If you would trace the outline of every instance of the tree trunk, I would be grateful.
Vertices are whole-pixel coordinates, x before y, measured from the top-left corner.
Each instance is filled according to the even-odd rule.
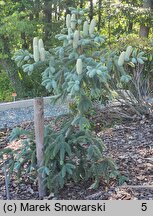
[[[93,7],[93,0],[90,0],[90,12],[89,14],[90,22],[93,18],[93,12],[94,14]]]
[[[36,149],[37,163],[38,169],[42,167],[44,162],[44,105],[43,98],[39,97],[41,98],[35,98],[34,103],[34,121],[35,133]],[[38,184],[39,198],[41,199],[45,196],[46,192],[44,184],[44,177],[43,179],[42,174],[39,170],[38,173]]]
[[[45,0],[44,6],[44,10],[43,8],[44,14],[44,28],[45,36],[44,38],[46,42],[49,38],[50,34],[50,33],[52,30],[52,2],[46,1]]]
[[[139,33],[140,37],[144,37],[148,38],[149,34],[150,27],[143,25],[141,25],[140,28],[140,35]]]
[[[140,37],[144,37],[148,38],[150,29],[150,26],[146,25],[147,24],[142,24],[140,27],[139,35]],[[153,0],[143,0],[143,8],[149,8],[147,9],[151,8],[149,9],[153,10]]]
[[[40,0],[38,0],[34,2],[34,9],[33,12],[34,10],[34,15],[35,19],[39,19],[40,5]]]
[[[2,67],[2,68],[7,74],[10,80],[12,85],[17,93],[18,97],[22,97],[25,91],[24,85],[22,83],[18,75],[17,69],[18,70],[16,65],[15,64],[12,60],[2,59],[1,59],[0,63]]]
[[[131,33],[133,29],[133,22],[131,21],[129,21],[128,28],[128,33]]]
[[[99,0],[98,5],[98,32],[100,30],[101,20],[101,14],[102,4],[102,0]]]
[[[57,4],[54,4],[55,17],[56,22],[58,19],[58,13],[57,8]]]
[[[23,41],[22,45],[22,49],[28,49],[29,47],[27,41],[26,35],[24,31],[22,32],[21,33],[21,38]],[[19,9],[19,12],[25,12],[26,9],[23,3]],[[25,19],[23,15],[22,17],[21,15],[20,20],[24,20]]]
[[[27,43],[26,36],[25,32],[22,32],[21,34],[21,38],[23,41],[22,45],[22,49],[28,49],[29,47]]]
[[[5,54],[9,55],[8,56],[7,60],[6,58],[4,59],[0,59],[0,63],[2,70],[4,70],[7,74],[13,87],[17,93],[19,97],[23,97],[22,96],[25,91],[24,85],[22,85],[22,83],[18,75],[18,70],[19,70],[16,65],[14,61],[10,59],[12,58],[10,57],[12,57],[10,53],[11,53],[9,45],[9,37],[6,35],[2,35],[1,38],[3,42],[4,50]]]
[[[83,0],[80,0],[80,8],[83,8]]]
[[[59,0],[58,3],[59,8],[58,13],[58,22],[60,20],[61,16],[61,1]]]

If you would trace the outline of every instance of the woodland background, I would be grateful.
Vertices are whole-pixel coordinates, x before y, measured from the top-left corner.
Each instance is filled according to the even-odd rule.
[[[153,6],[153,0],[88,0],[29,0],[1,0],[0,3],[0,101],[12,101],[12,91],[17,92],[18,98],[29,98],[41,95],[45,96],[49,94],[41,84],[41,73],[37,71],[30,76],[23,72],[22,68],[18,68],[14,61],[11,59],[16,50],[23,49],[32,50],[32,41],[33,37],[38,36],[44,40],[46,49],[57,46],[60,42],[54,37],[62,29],[66,14],[70,13],[69,7],[89,8],[87,15],[90,21],[93,17],[96,19],[99,32],[107,38],[106,42],[110,49],[117,49],[121,52],[125,45],[132,44],[143,48],[148,45],[148,38],[152,38],[153,33],[152,29],[153,23],[153,18],[152,14]]]

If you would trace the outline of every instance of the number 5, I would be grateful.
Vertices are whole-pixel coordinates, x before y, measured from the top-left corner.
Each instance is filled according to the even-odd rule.
[[[147,209],[147,203],[142,203],[141,211],[142,209],[142,211],[146,211]]]

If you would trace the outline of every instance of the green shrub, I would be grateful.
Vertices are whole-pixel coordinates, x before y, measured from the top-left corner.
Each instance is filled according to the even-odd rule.
[[[119,115],[122,115],[126,117],[133,118],[134,115],[141,117],[144,115],[151,115],[152,111],[151,110],[151,105],[150,100],[152,100],[152,79],[153,65],[152,58],[153,58],[151,41],[150,43],[148,40],[143,39],[139,39],[139,43],[136,37],[135,40],[132,36],[130,37],[124,38],[120,40],[120,48],[118,45],[114,46],[114,52],[108,49],[102,54],[104,59],[108,62],[107,65],[110,75],[111,73],[111,78],[108,82],[108,91],[112,92],[112,96],[114,95],[115,99],[120,102],[120,105],[123,105],[123,113],[118,109]],[[131,37],[134,39],[129,40]]]
[[[7,72],[1,71],[0,74],[0,101],[2,102],[10,101],[14,100],[12,98],[12,93],[14,90],[6,73]]]

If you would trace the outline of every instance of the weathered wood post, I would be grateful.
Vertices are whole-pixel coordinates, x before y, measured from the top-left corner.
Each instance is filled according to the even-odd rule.
[[[2,170],[3,170],[5,178],[5,182],[6,194],[7,200],[10,200],[10,196],[9,187],[9,179],[8,181],[9,177],[7,173],[7,168],[6,161],[4,161],[4,165]]]
[[[44,157],[44,104],[42,96],[34,99],[34,123],[35,131],[36,149],[37,163],[38,169],[43,165]],[[38,184],[39,198],[42,199],[45,195],[45,189],[43,180],[42,176],[40,172],[38,172]]]

